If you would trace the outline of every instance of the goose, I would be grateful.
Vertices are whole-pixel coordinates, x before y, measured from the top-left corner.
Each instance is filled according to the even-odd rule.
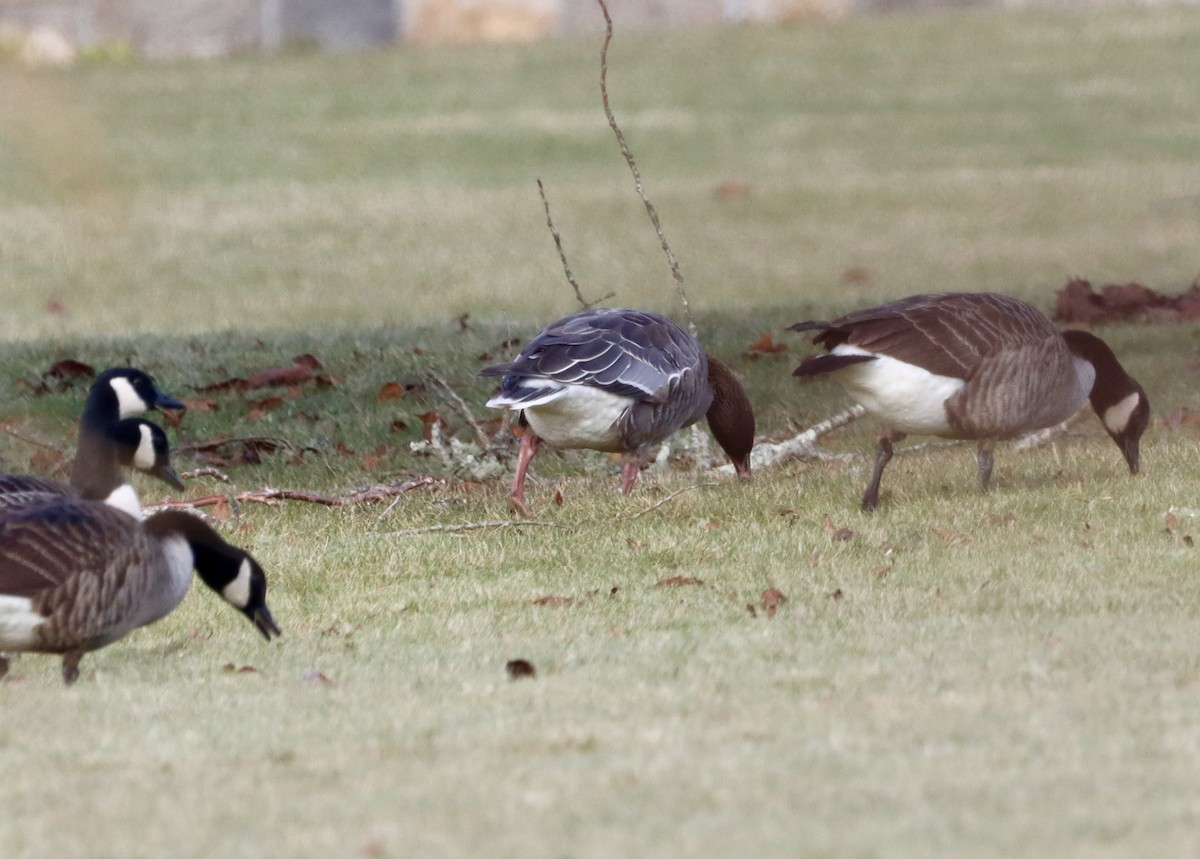
[[[89,446],[77,456],[70,483],[64,483],[44,476],[0,473],[0,507],[13,507],[44,500],[46,495],[100,500],[141,520],[141,505],[135,490],[124,478],[120,466],[131,467],[156,478],[181,491],[186,489],[170,462],[170,449],[165,432],[156,424],[141,418],[128,418],[112,425],[100,435],[106,443]]]
[[[211,527],[196,516],[175,509],[156,513],[141,523],[106,505],[80,499],[53,497],[44,502],[0,511],[0,651],[62,654],[62,677],[68,685],[78,680],[81,657],[165,616],[183,600],[195,569],[205,584],[247,617],[267,640],[282,634],[266,604],[266,576],[251,554],[226,542]],[[0,656],[0,678],[9,670],[7,660]]]
[[[80,421],[77,453],[74,470],[88,469],[91,464],[104,458],[112,440],[105,435],[117,422],[157,409],[184,409],[185,405],[159,389],[153,377],[140,369],[129,367],[108,368],[98,375],[89,389]],[[87,480],[85,475],[72,472],[72,484]]]
[[[800,377],[832,376],[864,407],[886,425],[876,448],[872,475],[861,500],[864,511],[878,507],[881,475],[893,453],[892,443],[911,433],[977,441],[978,474],[982,490],[988,490],[996,442],[1066,421],[1089,400],[1106,431],[1120,449],[1132,475],[1139,472],[1140,440],[1149,422],[1150,406],[1144,389],[1125,370],[1107,344],[1089,332],[1074,330],[1059,331],[1046,316],[1028,303],[995,293],[952,293],[916,295],[876,307],[853,312],[831,322],[809,321],[790,326],[794,331],[818,331],[813,340],[828,352],[804,360],[793,374]]]
[[[671,320],[652,313],[630,309],[604,308],[579,311],[552,323],[535,336],[512,362],[485,367],[479,374],[485,377],[503,376],[499,391],[487,401],[487,407],[520,411],[520,424],[525,427],[510,495],[513,506],[525,513],[524,485],[527,469],[541,442],[560,448],[580,448],[623,453],[622,492],[629,495],[650,448],[705,416],[715,438],[731,460],[739,477],[749,477],[755,425],[752,407],[740,382],[728,367],[705,352],[695,338]]]

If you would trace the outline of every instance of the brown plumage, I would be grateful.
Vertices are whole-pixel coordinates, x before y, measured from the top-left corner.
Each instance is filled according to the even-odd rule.
[[[169,613],[185,597],[194,569],[206,584],[248,617],[267,639],[280,633],[266,604],[266,578],[261,568],[249,554],[225,542],[213,529],[197,517],[176,510],[154,514],[143,524],[107,505],[71,498],[47,498],[44,502],[0,511],[0,651],[26,651],[63,654],[63,680],[74,683],[83,654],[107,645]],[[0,677],[8,670],[7,662],[0,658]]]
[[[794,374],[803,377],[832,374],[860,403],[887,425],[877,448],[873,473],[862,500],[864,510],[877,506],[881,474],[892,454],[892,443],[911,432],[978,441],[978,468],[982,489],[988,488],[996,442],[1067,420],[1089,399],[1134,474],[1139,470],[1139,442],[1149,420],[1149,405],[1144,390],[1122,367],[1109,347],[1095,335],[1080,331],[1059,332],[1048,318],[1026,302],[993,293],[947,293],[914,296],[870,309],[853,312],[831,322],[808,321],[792,326],[795,331],[818,330],[813,342],[829,351],[803,361]]]

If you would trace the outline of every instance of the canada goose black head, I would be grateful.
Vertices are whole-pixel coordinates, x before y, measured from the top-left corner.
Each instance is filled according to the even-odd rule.
[[[1148,426],[1150,417],[1150,406],[1144,389],[1124,368],[1106,343],[1091,333],[1079,330],[1067,330],[1062,333],[1073,355],[1090,363],[1095,371],[1095,379],[1089,397],[1089,401],[1108,434],[1120,449],[1132,474],[1138,474],[1140,469],[1140,440]]]
[[[184,404],[159,389],[152,376],[139,369],[124,367],[105,370],[95,380],[89,390],[83,413],[83,423],[95,426],[110,425],[119,420],[135,416],[154,409],[184,409]]]
[[[106,434],[116,448],[117,461],[124,466],[136,469],[157,478],[177,490],[183,491],[185,486],[170,462],[170,448],[166,434],[157,424],[142,418],[130,418],[118,422],[108,429]]]
[[[247,617],[267,640],[282,634],[266,603],[267,582],[263,569],[248,552],[226,542],[214,529],[196,516],[178,510],[167,510],[152,515],[144,521],[146,529],[160,538],[181,537],[186,541],[191,551],[195,571],[206,585],[221,596],[224,600]]]

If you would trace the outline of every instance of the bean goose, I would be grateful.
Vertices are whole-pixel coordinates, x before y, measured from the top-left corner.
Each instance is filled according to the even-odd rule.
[[[62,675],[68,685],[77,679],[81,657],[165,616],[183,600],[195,569],[204,583],[247,617],[267,640],[281,633],[266,604],[266,576],[251,554],[229,544],[198,517],[179,511],[156,512],[142,524],[104,504],[69,498],[52,498],[43,503],[0,511],[0,650],[63,654]],[[0,657],[0,678],[8,671],[7,661]]]
[[[481,376],[503,376],[500,389],[486,404],[490,407],[520,411],[523,433],[511,494],[513,505],[525,512],[524,485],[527,469],[541,442],[560,448],[581,448],[623,453],[622,492],[630,493],[649,450],[675,432],[705,417],[713,434],[741,476],[749,476],[755,417],[744,389],[730,369],[704,351],[694,337],[672,321],[652,313],[628,309],[591,309],[570,314],[541,330],[512,362],[484,368]]]
[[[853,312],[831,322],[809,321],[791,326],[795,331],[817,330],[813,341],[829,352],[804,360],[794,373],[799,377],[832,376],[860,403],[887,426],[877,445],[872,475],[861,500],[864,511],[878,506],[881,475],[893,453],[892,443],[911,433],[978,441],[978,473],[982,489],[988,489],[996,442],[1060,423],[1089,401],[1134,475],[1139,471],[1140,439],[1149,421],[1149,404],[1145,391],[1125,370],[1106,343],[1091,333],[1073,330],[1060,332],[1046,316],[1024,301],[992,293],[949,293],[913,296],[870,309]]]

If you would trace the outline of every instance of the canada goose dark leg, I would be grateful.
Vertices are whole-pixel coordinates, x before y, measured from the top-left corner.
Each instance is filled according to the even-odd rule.
[[[526,427],[521,439],[517,464],[509,500],[510,507],[523,515],[532,515],[524,500],[524,485],[527,471],[530,463],[537,451],[539,439],[530,427]]]
[[[977,453],[978,473],[982,492],[987,492],[993,467],[996,439],[985,439],[978,443]]]
[[[78,678],[79,674],[79,664],[81,659],[84,654],[83,650],[75,650],[64,653],[62,668],[62,674],[64,682],[68,685],[74,684]]]
[[[10,666],[8,659],[3,656],[0,656],[0,679],[3,679],[7,674]]]
[[[904,438],[904,433],[888,433],[881,436],[877,446],[874,459],[873,472],[862,499],[862,510],[868,512],[875,510],[878,506],[880,486],[883,471],[893,455],[893,440],[898,441]]]

